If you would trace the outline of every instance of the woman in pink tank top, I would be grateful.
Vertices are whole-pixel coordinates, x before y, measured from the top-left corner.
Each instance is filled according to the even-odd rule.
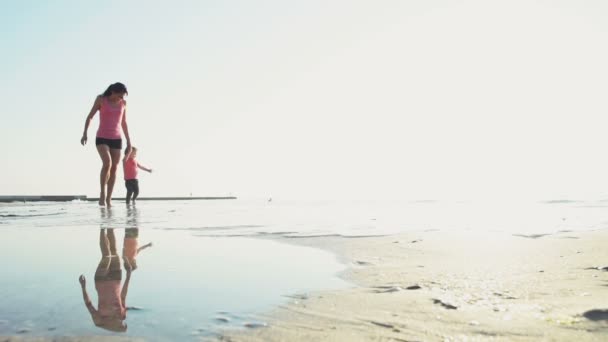
[[[105,92],[97,97],[86,119],[83,135],[81,139],[81,144],[85,145],[88,139],[87,134],[89,125],[95,114],[99,111],[100,115],[99,127],[96,136],[96,147],[102,161],[102,166],[100,174],[100,186],[99,205],[104,206],[111,206],[111,199],[116,177],[116,172],[120,159],[122,144],[122,134],[124,133],[127,144],[127,151],[130,151],[131,144],[126,117],[126,102],[123,97],[128,94],[125,84],[117,82],[109,86]]]

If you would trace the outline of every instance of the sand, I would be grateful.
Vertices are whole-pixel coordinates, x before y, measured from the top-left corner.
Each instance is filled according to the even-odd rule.
[[[482,233],[469,231],[452,232],[428,231],[394,236],[355,238],[334,237],[282,238],[285,242],[331,250],[350,267],[340,276],[354,283],[352,289],[304,294],[291,298],[289,303],[262,317],[268,323],[268,327],[227,332],[219,339],[230,341],[536,341],[608,341],[608,230],[577,233],[566,231],[550,235],[515,235],[499,232]]]

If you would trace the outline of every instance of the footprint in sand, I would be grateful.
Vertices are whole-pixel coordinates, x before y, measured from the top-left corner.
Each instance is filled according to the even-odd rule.
[[[443,301],[439,299],[433,299],[433,303],[435,304],[439,304],[440,305],[446,309],[451,310],[457,310],[458,308],[458,307],[454,305],[447,302]]]

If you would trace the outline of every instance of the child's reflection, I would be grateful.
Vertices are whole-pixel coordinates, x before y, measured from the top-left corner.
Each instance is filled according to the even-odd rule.
[[[133,270],[133,271],[137,269],[137,256],[140,251],[152,246],[151,242],[139,247],[139,226],[138,221],[139,217],[138,212],[136,207],[127,207],[127,227],[125,230],[123,245],[123,256],[125,267]]]
[[[138,228],[126,228],[125,233],[123,245],[123,256],[125,268],[129,268],[133,270],[133,271],[137,269],[137,256],[139,252],[147,248],[152,246],[151,242],[144,245],[140,247],[138,246],[139,230]]]
[[[99,238],[101,254],[101,259],[95,273],[95,287],[98,293],[98,305],[96,310],[86,292],[86,280],[84,275],[80,275],[79,280],[82,290],[84,302],[96,326],[109,330],[119,332],[123,332],[127,330],[127,326],[125,322],[126,316],[126,298],[132,270],[129,263],[125,261],[126,279],[121,289],[122,272],[120,258],[116,250],[116,241],[114,233],[114,229],[100,229],[100,234]]]

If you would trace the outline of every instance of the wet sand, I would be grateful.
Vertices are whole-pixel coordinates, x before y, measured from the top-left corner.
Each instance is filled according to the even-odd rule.
[[[220,339],[231,341],[535,341],[608,341],[608,231],[577,233],[566,231],[549,235],[495,233],[427,231],[394,236],[357,238],[325,237],[280,239],[285,242],[321,248],[333,252],[350,266],[341,276],[357,285],[351,289],[298,295],[291,298],[290,302],[263,317],[269,326],[237,332],[227,332]]]

